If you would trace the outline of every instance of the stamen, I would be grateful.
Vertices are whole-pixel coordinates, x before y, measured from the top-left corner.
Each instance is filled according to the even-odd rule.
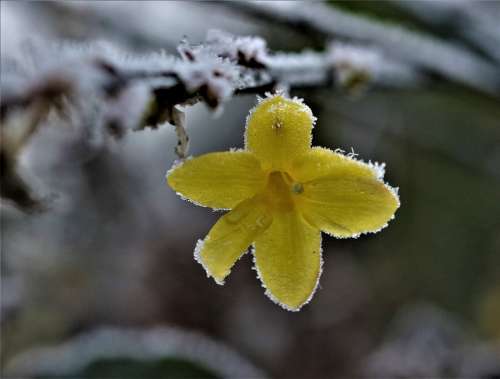
[[[278,117],[277,116],[272,124],[272,128],[277,132],[279,132],[283,127],[283,121]]]
[[[303,192],[304,190],[302,183],[298,182],[297,182],[286,172],[281,172],[282,176],[285,182],[290,188],[291,192],[295,194],[299,194]]]
[[[302,183],[299,183],[297,182],[292,185],[291,189],[294,194],[301,194],[304,190]]]

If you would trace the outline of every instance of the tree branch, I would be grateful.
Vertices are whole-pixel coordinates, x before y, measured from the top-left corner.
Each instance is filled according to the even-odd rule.
[[[452,81],[461,83],[491,95],[500,96],[500,70],[496,64],[480,57],[465,48],[437,38],[409,31],[401,27],[382,24],[362,17],[356,16],[327,5],[318,2],[310,3],[286,1],[275,2],[263,1],[240,1],[236,2],[223,2],[217,4],[252,16],[272,22],[278,22],[308,33],[322,34],[325,38],[343,38],[347,40],[373,44],[380,48],[386,55],[395,59],[405,61],[417,67],[439,75]]]

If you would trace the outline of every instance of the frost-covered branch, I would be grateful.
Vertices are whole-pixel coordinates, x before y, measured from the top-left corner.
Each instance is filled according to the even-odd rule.
[[[241,2],[225,2],[217,4],[272,22],[279,22],[309,33],[319,34],[329,38],[341,38],[351,41],[355,41],[373,44],[380,48],[389,57],[404,61],[418,68],[423,69],[453,81],[465,84],[483,92],[500,96],[500,70],[497,65],[483,58],[462,46],[430,36],[410,31],[395,25],[384,24],[345,12],[330,6],[316,2],[312,3],[288,1],[273,2],[267,1],[243,1]]]
[[[2,123],[2,142],[0,146],[3,170],[2,179],[2,196],[13,200],[24,209],[33,209],[36,202],[22,179],[17,175],[16,166],[18,152],[34,132],[47,118],[63,120],[80,129],[96,140],[103,140],[108,136],[119,137],[130,130],[140,130],[148,127],[155,128],[167,122],[175,127],[178,140],[176,152],[180,158],[187,157],[188,137],[181,108],[201,101],[214,110],[234,95],[249,94],[261,94],[281,88],[290,89],[304,87],[327,87],[356,92],[371,84],[387,87],[413,86],[421,82],[421,75],[406,64],[388,59],[375,49],[341,43],[331,43],[324,52],[274,53],[268,50],[265,40],[258,37],[236,37],[220,31],[211,31],[203,43],[194,45],[183,41],[178,48],[179,57],[162,52],[146,55],[128,54],[106,43],[98,43],[91,45],[67,44],[53,45],[33,44],[30,51],[31,59],[2,57],[2,98],[0,104],[0,116]]]
[[[144,106],[138,129],[171,120],[170,107],[202,101],[214,109],[234,94],[249,93],[260,93],[280,85],[292,87],[311,86],[332,86],[342,87],[349,84],[345,77],[363,76],[365,81],[387,86],[413,85],[421,79],[415,71],[402,63],[389,60],[373,49],[342,44],[331,44],[324,53],[305,52],[293,54],[268,52],[264,39],[256,37],[235,37],[219,31],[211,31],[204,44],[190,45],[184,42],[178,48],[180,57],[159,53],[143,56],[128,55],[107,44],[97,44],[92,46],[66,45],[40,49],[34,53],[37,61],[37,69],[28,68],[17,62],[5,62],[6,69],[2,71],[2,87],[1,118],[5,118],[9,112],[17,108],[26,108],[41,99],[53,104],[61,96],[72,97],[93,92],[111,107],[126,106],[124,97],[134,88],[135,102]],[[107,112],[116,117],[120,112]],[[106,120],[114,124],[119,120]],[[142,92],[136,88],[143,86]]]

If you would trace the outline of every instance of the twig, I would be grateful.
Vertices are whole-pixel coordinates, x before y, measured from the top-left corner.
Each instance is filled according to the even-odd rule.
[[[171,119],[174,126],[175,126],[175,130],[177,135],[178,141],[175,151],[177,155],[178,155],[180,159],[184,159],[188,156],[189,142],[189,138],[187,132],[185,128],[185,113],[176,107],[171,108]]]
[[[159,107],[158,112],[164,112],[167,108],[180,104],[191,104],[202,100],[213,109],[232,95],[247,94],[261,94],[274,88],[280,83],[292,87],[342,87],[342,83],[334,79],[347,66],[352,70],[368,71],[370,82],[385,86],[414,85],[423,79],[417,72],[404,64],[388,60],[374,53],[373,49],[348,45],[332,45],[323,53],[304,52],[300,53],[270,53],[264,45],[256,51],[252,37],[239,38],[218,32],[217,37],[212,36],[206,45],[187,46],[183,44],[180,49],[182,60],[163,54],[144,58],[127,55],[127,60],[119,61],[116,51],[108,52],[106,47],[100,50],[81,53],[81,57],[65,59],[62,51],[53,53],[63,55],[56,63],[26,84],[23,91],[12,94],[5,90],[0,105],[2,121],[12,109],[27,107],[37,99],[45,99],[52,101],[63,95],[70,95],[83,87],[92,89],[106,97],[116,97],[125,88],[134,83],[143,82],[149,85]],[[152,126],[165,119],[148,115],[143,119]]]

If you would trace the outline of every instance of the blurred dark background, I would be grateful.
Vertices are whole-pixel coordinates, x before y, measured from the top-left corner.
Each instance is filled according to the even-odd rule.
[[[313,144],[357,152],[361,158],[387,163],[386,181],[399,188],[401,206],[395,218],[383,232],[346,241],[323,236],[324,268],[318,293],[299,313],[289,313],[269,301],[256,277],[249,254],[240,259],[224,287],[217,286],[193,259],[195,240],[203,237],[220,214],[183,201],[165,184],[164,175],[174,160],[175,134],[170,125],[127,134],[123,139],[95,148],[74,129],[51,124],[37,132],[21,155],[20,170],[34,188],[48,200],[49,210],[27,215],[4,202],[1,209],[2,376],[7,378],[28,372],[27,377],[50,377],[49,372],[86,377],[213,377],[257,375],[280,378],[373,377],[457,377],[499,378],[500,370],[500,96],[432,75],[427,83],[411,88],[373,88],[356,95],[325,88],[304,88],[290,92],[303,98],[318,118]],[[216,28],[240,35],[262,35],[272,50],[299,51],[305,48],[321,49],[326,38],[302,28],[270,22],[218,3],[164,2],[78,2],[65,3],[1,1],[1,55],[12,55],[22,50],[26,40],[31,38],[80,41],[107,40],[135,53],[164,49],[172,53],[184,35],[194,42],[203,40],[208,29]],[[232,98],[216,116],[201,103],[186,110],[192,155],[243,146],[244,118],[257,99],[251,95]],[[446,18],[429,21],[409,9],[417,1],[402,7],[397,1],[379,2],[331,2],[330,7],[384,24],[388,22],[468,47],[479,56],[486,56]],[[137,354],[135,359],[118,349],[112,360],[97,356],[82,364],[68,364],[86,355],[75,352],[84,335],[87,349],[98,351],[103,346],[97,331],[111,329],[119,335],[132,330],[140,336],[156,329],[164,342],[122,336]],[[463,9],[487,7],[498,14],[500,2],[461,2]],[[170,346],[162,356],[151,354],[153,342]],[[206,361],[222,355],[218,370]],[[36,354],[43,345],[53,360]],[[121,337],[111,338],[119,346]]]

